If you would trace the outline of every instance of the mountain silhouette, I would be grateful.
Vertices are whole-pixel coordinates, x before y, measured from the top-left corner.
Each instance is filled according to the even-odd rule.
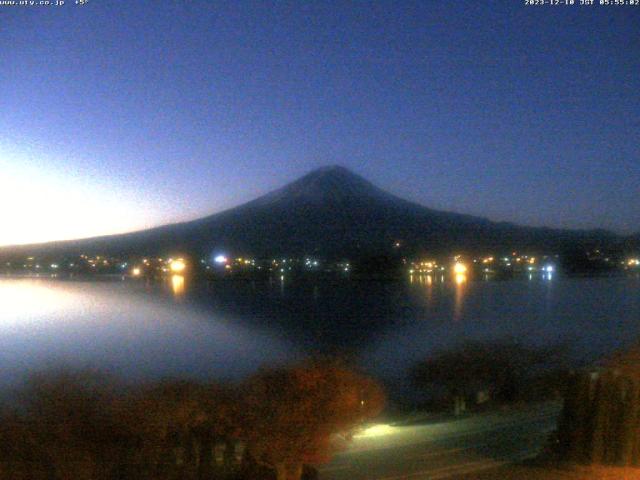
[[[11,251],[45,252],[70,254],[97,253],[120,255],[138,254],[145,255],[185,252],[205,256],[217,251],[260,257],[283,255],[320,255],[328,257],[346,257],[390,253],[399,242],[402,253],[470,251],[478,252],[532,249],[548,252],[556,252],[579,246],[618,245],[626,239],[605,230],[567,230],[522,226],[504,222],[494,222],[483,218],[431,209],[398,197],[379,188],[341,165],[320,168],[281,188],[240,206],[196,220],[163,226],[138,232],[79,240],[15,247]]]

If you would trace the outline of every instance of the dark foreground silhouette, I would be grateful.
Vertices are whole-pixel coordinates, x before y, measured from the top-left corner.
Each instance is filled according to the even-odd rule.
[[[382,411],[384,398],[381,388],[372,380],[333,362],[315,362],[301,366],[261,371],[240,385],[230,386],[182,381],[168,381],[133,387],[106,376],[89,372],[67,372],[45,373],[31,377],[27,384],[3,411],[0,424],[0,478],[8,480],[74,480],[253,479],[297,480],[314,478],[315,470],[307,465],[329,460],[333,450],[332,436],[347,431]]]

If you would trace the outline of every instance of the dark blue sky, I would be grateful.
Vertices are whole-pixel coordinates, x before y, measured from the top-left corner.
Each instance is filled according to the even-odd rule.
[[[91,0],[81,8],[69,0],[64,7],[0,7],[0,201],[11,210],[4,218],[0,244],[48,240],[123,231],[209,214],[249,200],[324,164],[342,164],[388,190],[428,206],[528,224],[586,228],[603,227],[623,232],[640,231],[640,7],[527,7],[523,1],[323,2],[114,1]]]

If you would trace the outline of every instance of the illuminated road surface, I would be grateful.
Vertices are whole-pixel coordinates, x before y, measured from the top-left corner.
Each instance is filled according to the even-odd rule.
[[[555,429],[560,405],[547,403],[524,410],[502,413],[483,414],[458,420],[438,423],[407,426],[377,426],[356,437],[346,450],[336,456],[331,463],[320,468],[320,480],[432,480],[449,478],[453,479],[458,475],[489,469],[535,456],[544,446],[549,434]]]

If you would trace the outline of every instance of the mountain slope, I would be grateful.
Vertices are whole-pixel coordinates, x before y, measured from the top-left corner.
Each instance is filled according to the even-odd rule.
[[[318,169],[284,187],[238,207],[197,220],[127,234],[19,248],[24,251],[88,252],[118,254],[164,254],[176,251],[188,251],[202,256],[218,250],[259,256],[316,254],[330,256],[368,255],[389,252],[396,241],[401,241],[408,254],[414,251],[493,250],[532,248],[549,251],[557,251],[581,244],[612,244],[621,242],[622,238],[607,231],[578,231],[528,227],[492,222],[482,218],[434,210],[405,200],[386,192],[343,167],[333,166]]]

